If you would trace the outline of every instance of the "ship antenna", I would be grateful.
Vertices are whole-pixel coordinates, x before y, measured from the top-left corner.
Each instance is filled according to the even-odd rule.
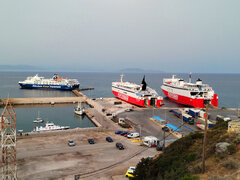
[[[120,82],[123,82],[123,76],[125,75],[121,74],[120,77]]]
[[[192,73],[190,71],[189,76],[189,83],[191,83],[191,77]]]

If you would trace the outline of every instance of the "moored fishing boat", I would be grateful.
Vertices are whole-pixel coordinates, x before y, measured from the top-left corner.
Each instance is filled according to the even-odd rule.
[[[38,110],[38,117],[32,122],[37,123],[43,123],[44,121],[41,117],[40,119],[40,115]]]
[[[44,128],[43,126],[37,127],[38,126],[34,127],[33,132],[50,131],[59,130],[63,130],[71,128],[68,126],[62,126],[56,125],[52,122],[47,122]]]
[[[78,115],[83,115],[85,113],[85,109],[82,107],[81,102],[78,102],[78,106],[74,109],[74,113]]]

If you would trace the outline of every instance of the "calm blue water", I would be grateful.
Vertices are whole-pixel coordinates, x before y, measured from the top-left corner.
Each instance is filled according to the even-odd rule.
[[[70,128],[83,127],[95,127],[95,125],[89,120],[87,116],[81,116],[75,115],[74,111],[74,105],[72,104],[70,105],[66,105],[42,106],[38,106],[18,107],[14,108],[16,113],[17,121],[16,120],[17,124],[16,123],[17,130],[22,129],[25,131],[23,132],[28,132],[32,131],[34,126],[40,126],[38,125],[45,126],[46,121],[53,122],[57,125],[68,126],[70,126]],[[37,124],[32,122],[38,117],[38,111],[39,113],[39,117],[41,117],[45,122]]]
[[[219,97],[219,107],[238,107],[240,104],[240,74],[192,74],[192,80],[194,81],[198,78],[202,79],[204,84],[206,83],[213,87],[213,88],[217,93]],[[25,80],[27,76],[36,75],[32,72],[0,72],[0,98],[4,98],[11,97],[42,97],[65,96],[74,96],[72,92],[65,91],[43,90],[25,90],[19,88],[18,81]],[[95,89],[91,91],[84,91],[85,94],[91,97],[113,97],[111,90],[111,83],[114,81],[119,81],[120,77],[120,73],[89,73],[66,72],[62,73],[58,73],[60,77],[75,78],[79,80],[81,88],[94,87]],[[162,83],[162,79],[166,77],[171,77],[172,74],[166,73],[146,73],[146,81],[149,86],[157,90],[160,95],[164,96],[160,88]],[[124,73],[124,81],[128,81],[137,83],[141,83],[142,78],[144,74],[140,73]],[[38,74],[46,78],[50,78],[55,72],[51,73],[47,72],[43,72]],[[188,78],[188,74],[177,74],[176,73],[177,77],[181,77],[187,80]]]
[[[90,120],[86,116],[82,119],[74,115],[73,110],[73,105],[65,105],[67,106],[41,107],[32,106],[34,107],[15,108],[17,115],[17,129],[22,129],[25,131],[32,131],[34,124],[31,122],[36,118],[38,110],[40,111],[41,117],[46,120],[52,121],[56,124],[61,125],[68,125],[72,128],[77,127],[90,127],[94,126]],[[204,84],[206,83],[213,87],[213,88],[219,97],[219,107],[240,107],[240,74],[192,74],[192,81],[194,81],[198,78],[202,79]],[[25,80],[27,76],[32,76],[36,73],[28,72],[0,72],[0,98],[6,98],[9,96],[10,98],[21,97],[47,97],[74,96],[71,91],[41,90],[27,90],[19,88],[18,81]],[[69,73],[66,72],[62,73],[58,73],[60,77],[69,78],[75,78],[79,80],[80,84],[80,88],[92,87],[96,89],[89,91],[84,91],[82,92],[91,97],[113,97],[111,89],[111,82],[120,80],[120,73]],[[160,95],[164,96],[160,88],[163,78],[169,77],[173,74],[163,73],[145,73],[146,77],[146,81],[148,85],[157,91]],[[137,83],[141,83],[144,74],[140,73],[125,73],[124,80]],[[38,75],[49,79],[55,73],[43,72]],[[176,74],[177,76],[188,80],[188,74]]]

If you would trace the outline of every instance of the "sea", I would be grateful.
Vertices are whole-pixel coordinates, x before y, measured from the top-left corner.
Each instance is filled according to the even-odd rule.
[[[111,83],[120,80],[120,73],[107,73],[99,72],[101,73],[92,72],[0,72],[0,99],[5,98],[34,97],[58,97],[75,96],[71,91],[45,90],[21,89],[17,82],[24,80],[29,76],[33,76],[37,74],[46,78],[50,78],[56,73],[62,78],[70,78],[77,79],[80,83],[80,88],[94,88],[94,90],[83,91],[87,96],[95,98],[100,97],[114,97],[111,90]],[[32,131],[35,125],[32,121],[40,114],[41,118],[47,121],[52,121],[58,125],[67,125],[72,128],[81,127],[94,127],[94,125],[86,116],[82,117],[74,115],[73,110],[75,105],[71,104],[69,105],[39,106],[26,106],[15,107],[17,119],[17,130],[21,129],[27,132]],[[240,107],[240,74],[196,74],[192,73],[192,82],[195,82],[199,78],[205,83],[210,85],[218,95],[219,99],[219,107],[227,107],[236,108]],[[144,73],[124,73],[124,81],[134,82],[140,84],[144,75],[148,86],[156,90],[158,94],[164,96],[164,95],[160,88],[163,78],[170,78],[173,73]],[[174,73],[176,77],[180,77],[187,81],[190,76],[186,73]]]

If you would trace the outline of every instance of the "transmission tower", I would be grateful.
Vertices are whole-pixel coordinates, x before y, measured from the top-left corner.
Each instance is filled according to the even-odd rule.
[[[2,163],[2,180],[17,180],[17,174],[16,155],[16,114],[12,106],[8,101],[2,112],[0,120],[1,120],[1,145],[2,159],[1,157]]]

